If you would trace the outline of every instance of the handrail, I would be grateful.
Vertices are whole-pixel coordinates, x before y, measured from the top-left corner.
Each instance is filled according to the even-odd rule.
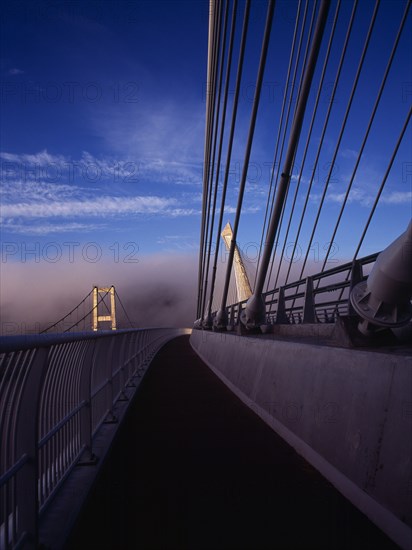
[[[102,331],[89,331],[74,333],[45,334],[27,335],[0,336],[0,353],[15,351],[19,351],[41,347],[48,347],[54,345],[70,342],[76,342],[88,340],[94,340],[121,334],[143,332],[141,331],[160,330],[157,328],[142,328],[140,329],[119,329],[115,331],[110,330]],[[161,330],[175,330],[172,328],[166,327]]]
[[[355,261],[359,267],[361,273],[363,267],[374,263],[380,253],[374,253],[354,261],[345,263],[312,275],[308,278],[319,284],[309,289],[309,296],[306,287],[308,277],[287,284],[265,292],[262,296],[266,307],[266,315],[270,325],[274,322],[278,323],[291,322],[305,322],[298,316],[303,313],[305,300],[309,300],[312,305],[314,322],[331,320],[325,316],[325,309],[333,316],[337,314],[341,315],[349,312],[350,307],[348,297],[343,295],[344,291],[352,286],[351,274]],[[340,291],[340,295],[337,299],[316,303],[314,298],[326,293],[331,293]],[[277,318],[279,306],[279,297],[281,287],[284,292],[282,305],[285,309],[286,318]],[[228,305],[226,309],[228,316],[231,308],[236,312],[245,307],[247,300]],[[346,276],[322,286],[322,282],[331,277],[336,277],[346,273]],[[216,317],[216,310],[211,316]]]

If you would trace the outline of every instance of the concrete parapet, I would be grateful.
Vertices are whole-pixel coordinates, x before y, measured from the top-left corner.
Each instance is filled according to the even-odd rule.
[[[404,548],[412,548],[412,489],[411,468],[412,446],[412,354],[391,353],[387,350],[357,350],[312,343],[264,337],[242,337],[234,334],[192,331],[191,346],[229,388],[328,479],[343,494],[398,544]]]

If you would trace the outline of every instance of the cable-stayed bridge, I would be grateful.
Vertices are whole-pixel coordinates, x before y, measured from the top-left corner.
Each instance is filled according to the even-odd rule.
[[[135,328],[127,313],[127,296],[121,301],[113,286],[95,288],[72,310],[37,336],[3,337],[0,352],[0,546],[6,548],[116,547],[169,548],[412,548],[411,435],[412,346],[411,342],[412,292],[411,157],[410,2],[354,2],[307,1],[287,4],[210,0],[202,220],[200,227],[198,294],[192,329]],[[251,183],[251,171],[265,162],[259,154],[272,148],[269,176],[262,186]],[[259,227],[250,224],[248,214],[263,193],[267,202]],[[246,235],[257,244],[255,262],[250,262],[240,240]],[[283,93],[265,109],[265,91],[272,90],[275,78]],[[240,154],[242,158],[239,181],[231,181],[232,160]],[[222,233],[229,252],[225,262],[219,262]],[[407,204],[396,216],[386,205]],[[231,233],[222,225],[233,214]],[[124,315],[120,330],[115,314]],[[236,197],[237,208],[227,206]]]

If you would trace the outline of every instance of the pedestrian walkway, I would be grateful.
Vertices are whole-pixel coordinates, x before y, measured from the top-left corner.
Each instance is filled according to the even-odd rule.
[[[370,521],[344,498],[313,468],[226,388],[191,349],[188,336],[182,336],[168,343],[156,356],[139,390],[87,503],[86,508],[67,545],[67,549],[189,549],[193,550],[310,548],[317,549],[368,549],[397,548]]]

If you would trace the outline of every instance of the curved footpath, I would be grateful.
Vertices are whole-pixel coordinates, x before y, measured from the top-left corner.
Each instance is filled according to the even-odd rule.
[[[189,549],[193,550],[242,549],[277,549],[292,548],[377,550],[397,547],[258,417],[229,391],[192,350],[187,335],[171,341],[156,355],[146,375],[87,503],[84,511],[67,544],[67,549]]]

